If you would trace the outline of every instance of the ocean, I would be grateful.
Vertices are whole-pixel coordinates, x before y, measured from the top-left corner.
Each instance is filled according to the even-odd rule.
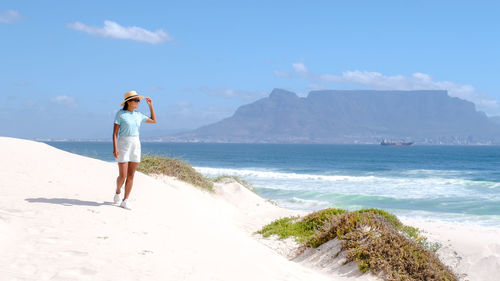
[[[142,153],[160,155],[184,160],[205,176],[214,177],[220,175],[236,175],[251,183],[260,196],[274,201],[284,208],[311,211],[332,207],[353,210],[363,208],[381,208],[402,217],[464,223],[487,226],[500,227],[500,146],[418,146],[342,145],[270,144],[212,144],[190,143],[152,143],[142,142]],[[114,162],[111,143],[89,142],[46,142],[47,144],[66,151],[107,161]]]

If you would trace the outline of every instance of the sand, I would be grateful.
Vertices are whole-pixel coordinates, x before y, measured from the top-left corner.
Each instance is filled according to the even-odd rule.
[[[341,266],[338,259],[332,264],[325,263],[325,256],[304,255],[293,259],[294,242],[263,239],[253,233],[263,225],[277,218],[301,213],[283,209],[260,197],[235,182],[217,183],[215,194],[210,194],[181,181],[163,176],[151,177],[137,172],[130,200],[133,210],[126,210],[112,204],[117,173],[116,164],[68,153],[38,142],[0,137],[0,150],[6,157],[0,171],[0,280],[378,280],[374,275],[359,273],[354,265]],[[459,225],[445,226],[428,222],[418,222],[436,238],[446,242],[443,253],[456,252],[461,259],[456,268],[470,280],[486,280],[499,270],[500,232],[495,229],[482,230],[463,228]],[[324,247],[337,247],[333,242]]]
[[[471,281],[480,280],[500,280],[500,230],[496,228],[465,224],[455,224],[447,222],[428,220],[404,219],[402,222],[419,228],[430,242],[439,243],[440,247],[436,253],[442,262],[451,268],[454,273],[459,277],[459,280],[467,280]]]

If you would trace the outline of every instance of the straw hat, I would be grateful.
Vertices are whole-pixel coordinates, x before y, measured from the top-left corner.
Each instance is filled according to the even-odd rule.
[[[128,100],[135,99],[135,98],[144,99],[144,96],[139,96],[136,91],[132,90],[124,94],[124,100],[121,104],[120,106],[123,106]]]

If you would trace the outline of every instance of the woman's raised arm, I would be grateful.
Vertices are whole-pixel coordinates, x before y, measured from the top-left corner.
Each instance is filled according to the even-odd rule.
[[[155,123],[157,122],[153,106],[152,99],[150,97],[146,97],[145,99],[149,107],[150,111],[151,117],[146,120],[145,122],[148,123]]]

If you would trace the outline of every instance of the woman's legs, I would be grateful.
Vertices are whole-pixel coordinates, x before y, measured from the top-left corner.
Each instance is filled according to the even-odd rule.
[[[124,200],[128,199],[130,193],[132,188],[134,176],[136,170],[139,163],[137,162],[129,162],[124,164],[128,164],[128,167],[126,173],[125,193]]]
[[[126,162],[121,162],[123,163],[118,163],[119,169],[119,176],[117,177],[116,184],[116,194],[120,194],[121,190],[121,188],[123,185],[127,177],[128,164],[130,163]]]

